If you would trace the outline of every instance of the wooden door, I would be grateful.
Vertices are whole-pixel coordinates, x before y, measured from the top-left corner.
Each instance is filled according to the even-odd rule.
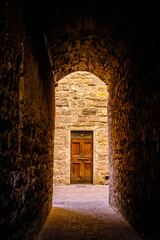
[[[93,156],[92,152],[93,152],[92,148],[93,143],[92,140],[92,136],[87,136],[81,133],[80,132],[80,136],[74,137],[75,138],[71,140],[71,183],[92,183],[92,175],[93,169],[92,171],[93,165]],[[91,139],[86,139],[89,138]]]

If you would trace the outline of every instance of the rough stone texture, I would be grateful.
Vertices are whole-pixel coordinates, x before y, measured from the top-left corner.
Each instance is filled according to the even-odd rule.
[[[83,0],[77,3],[76,7],[69,2],[65,2],[62,6],[56,3],[55,12],[53,15],[52,5],[43,9],[47,24],[45,26],[46,33],[50,46],[54,68],[55,80],[58,81],[70,73],[77,71],[88,71],[94,74],[107,83],[113,78],[115,72],[119,71],[119,59],[123,59],[124,56],[127,50],[126,46],[119,37],[118,42],[112,31],[112,25],[108,18],[116,18],[116,9],[108,3],[107,8],[107,14],[103,3],[95,3]],[[118,6],[121,10],[121,4],[120,2]],[[47,16],[45,13],[47,11]]]
[[[51,207],[52,198],[53,156],[53,134],[54,98],[54,91],[47,53],[43,40],[43,36],[39,33],[39,29],[35,25],[34,19],[27,19],[23,10],[20,5],[13,1],[0,1],[1,30],[0,43],[1,47],[0,74],[0,102],[1,106],[0,111],[1,116],[0,123],[1,128],[0,143],[0,213],[0,237],[4,240],[14,239],[18,240],[25,239],[33,240],[37,233],[40,229]]]
[[[124,74],[110,82],[109,87],[109,144],[109,159],[110,181],[110,200],[111,206],[122,213],[129,221],[142,235],[144,239],[159,239],[159,225],[157,216],[160,216],[160,210],[158,202],[160,198],[160,189],[158,185],[160,177],[160,164],[159,159],[160,155],[159,146],[159,118],[160,114],[159,107],[160,94],[159,81],[160,70],[159,65],[160,61],[155,52],[159,50],[156,34],[152,28],[152,34],[148,37],[148,26],[153,26],[146,17],[145,20],[137,30],[134,41],[135,41],[131,48],[131,59],[127,60],[123,70]]]
[[[71,139],[71,130],[79,130],[81,131],[86,130],[93,131],[93,184],[105,184],[106,182],[105,177],[108,176],[108,129],[107,106],[107,100],[108,96],[106,84],[94,75],[84,71],[79,71],[68,75],[64,78],[59,81],[55,91],[56,105],[55,133],[54,146],[54,183],[61,184],[70,184],[71,160],[71,151],[70,153],[71,145],[70,143]]]
[[[67,4],[63,7],[56,6],[56,12],[53,17],[52,11],[49,20],[50,26],[46,25],[46,32],[50,43],[55,69],[55,75],[57,80],[69,73],[73,71],[82,70],[89,71],[97,76],[105,82],[109,84],[109,110],[110,114],[109,135],[110,191],[110,203],[114,208],[122,213],[139,232],[143,235],[144,239],[159,239],[159,224],[157,220],[156,214],[160,215],[158,202],[160,201],[159,181],[160,177],[159,152],[159,133],[160,135],[159,122],[160,111],[159,104],[160,99],[159,76],[160,75],[159,44],[160,37],[157,30],[160,26],[159,21],[159,14],[155,6],[145,2],[120,1],[115,4],[108,2],[106,8],[99,3],[95,5],[89,1],[89,4],[77,4],[76,9]],[[59,17],[62,13],[63,19]]]
[[[84,70],[93,73],[109,85],[109,112],[110,116],[109,137],[110,145],[109,149],[110,175],[110,204],[123,214],[138,231],[142,234],[144,239],[159,240],[159,227],[160,210],[159,206],[160,198],[160,165],[159,137],[160,133],[159,122],[160,110],[159,106],[160,98],[159,78],[160,74],[159,44],[160,40],[159,31],[160,27],[158,2],[154,4],[149,1],[112,1],[106,1],[104,5],[101,1],[79,1],[74,4],[66,2],[44,0],[40,1],[32,1],[6,0],[0,0],[1,50],[0,68],[1,84],[0,92],[1,114],[1,191],[1,225],[6,234],[6,238],[14,239],[23,239],[27,230],[33,228],[33,223],[37,218],[37,224],[34,229],[41,226],[38,213],[46,215],[48,211],[44,209],[44,203],[49,209],[49,203],[52,179],[52,162],[45,163],[49,158],[48,145],[53,152],[51,140],[48,133],[51,128],[45,123],[52,123],[48,107],[53,101],[49,93],[53,86],[44,83],[43,79],[46,79],[40,70],[44,67],[43,73],[46,72],[45,57],[43,50],[43,35],[36,35],[42,25],[50,46],[52,59],[52,69],[57,80],[74,71]],[[19,90],[23,88],[23,74],[24,76],[24,86],[27,86],[27,93],[22,94]],[[23,12],[18,8],[24,1],[26,4]],[[38,177],[41,187],[35,182],[36,193],[34,187],[34,180]],[[41,161],[39,172],[35,166]],[[21,94],[24,98],[24,103],[20,104]],[[21,65],[22,59],[24,59],[24,71]],[[35,124],[38,129],[34,138]],[[30,23],[26,30],[25,22]],[[32,25],[34,31],[28,31]],[[36,110],[32,109],[32,100]],[[23,196],[22,194],[25,189],[27,194]],[[30,66],[27,60],[31,61],[31,72]],[[33,90],[33,94],[29,91],[29,87]],[[37,20],[38,24],[32,24]],[[23,149],[25,155],[21,154]]]

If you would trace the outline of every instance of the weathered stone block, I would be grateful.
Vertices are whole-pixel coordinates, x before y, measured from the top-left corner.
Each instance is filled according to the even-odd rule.
[[[64,99],[60,99],[62,100],[58,100],[56,103],[57,106],[60,107],[69,107],[69,101]]]
[[[86,102],[83,100],[79,101],[78,102],[78,107],[82,108],[86,106]]]
[[[88,120],[88,116],[78,116],[78,122],[87,122]]]
[[[96,102],[95,100],[94,106],[97,107],[107,107],[107,101],[103,100],[97,100]]]
[[[96,115],[97,111],[96,109],[90,108],[84,108],[86,109],[82,109],[83,116],[84,115]]]

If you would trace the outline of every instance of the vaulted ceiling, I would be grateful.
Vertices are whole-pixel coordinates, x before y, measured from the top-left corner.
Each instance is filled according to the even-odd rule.
[[[48,41],[48,45],[51,53],[53,68],[56,80],[57,81],[69,73],[79,70],[85,70],[93,73],[102,79],[107,83],[117,74],[123,74],[122,66],[127,58],[130,58],[135,44],[137,44],[139,38],[146,33],[148,11],[151,10],[147,4],[142,1],[137,4],[130,1],[103,1],[101,0],[97,2],[89,1],[47,1],[42,0],[35,5],[34,9],[32,5],[33,14],[43,29]]]

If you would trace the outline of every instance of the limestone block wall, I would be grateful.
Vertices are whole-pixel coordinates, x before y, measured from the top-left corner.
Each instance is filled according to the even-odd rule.
[[[93,131],[93,184],[105,184],[106,182],[105,177],[108,173],[108,129],[107,106],[107,100],[108,96],[107,89],[107,85],[94,75],[88,72],[84,71],[78,71],[80,72],[75,72],[68,75],[59,81],[58,86],[55,91],[56,105],[55,137],[54,142],[54,184],[70,184],[71,158],[71,151],[70,153],[71,145],[71,130],[85,131],[86,130]]]

